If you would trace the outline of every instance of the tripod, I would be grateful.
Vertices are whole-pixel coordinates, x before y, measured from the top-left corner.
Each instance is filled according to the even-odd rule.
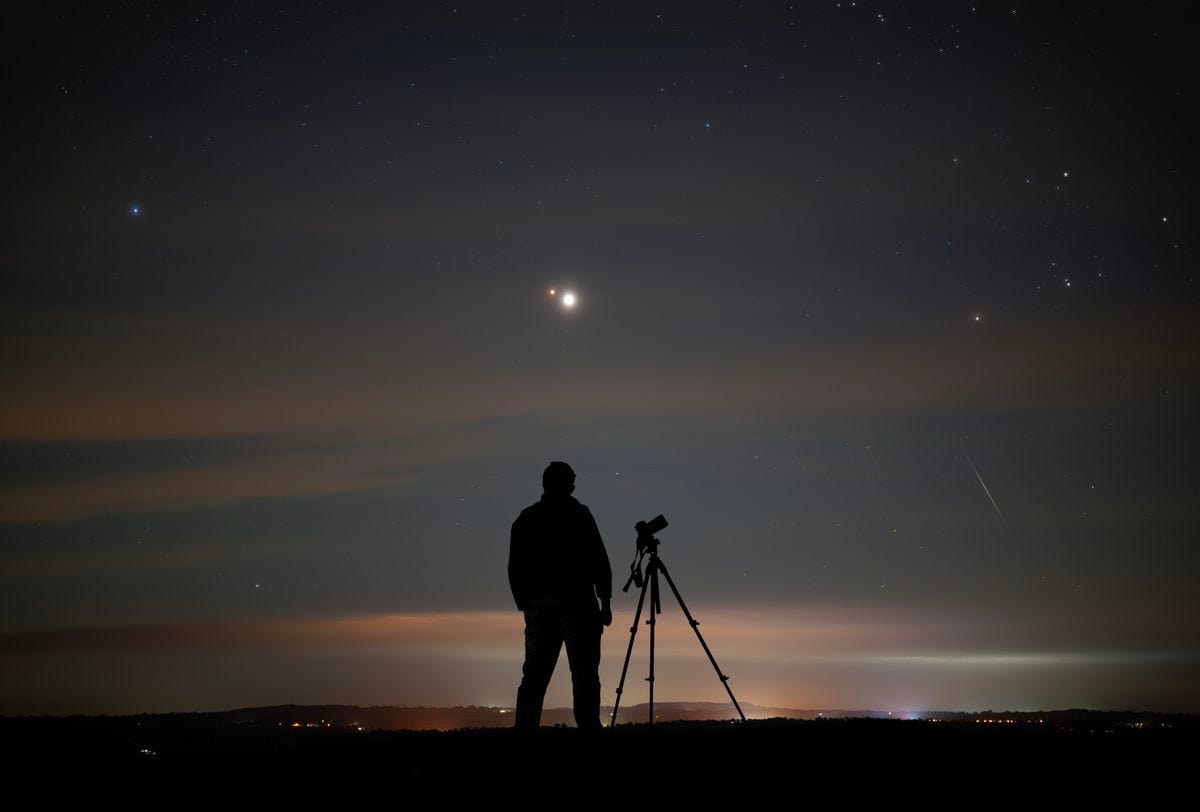
[[[728,684],[729,677],[722,673],[713,655],[698,629],[699,622],[692,617],[679,592],[658,554],[659,541],[652,534],[644,531],[654,525],[653,531],[666,526],[666,521],[661,515],[649,525],[642,522],[638,523],[637,555],[631,567],[631,574],[623,588],[624,593],[628,591],[631,583],[636,583],[641,589],[638,605],[633,624],[630,629],[630,638],[610,722],[610,728],[615,725],[624,683],[646,595],[648,589],[652,598],[649,616],[646,622],[650,627],[649,688],[649,724],[654,725],[654,680],[656,615],[661,613],[661,606],[658,576],[660,572],[672,590],[699,641],[743,722],[746,718]],[[642,573],[642,561],[646,559],[644,579]]]

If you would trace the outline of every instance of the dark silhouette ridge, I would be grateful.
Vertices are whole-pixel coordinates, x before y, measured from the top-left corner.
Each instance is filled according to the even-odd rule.
[[[540,727],[544,696],[564,643],[571,673],[576,726],[582,730],[600,731],[600,643],[603,627],[611,624],[611,565],[591,511],[573,497],[575,474],[568,464],[555,460],[543,471],[543,494],[538,502],[524,509],[511,526],[508,577],[515,604],[525,617],[525,658],[517,696],[514,728],[525,733]]]
[[[1057,723],[982,724],[975,720],[941,722],[870,719],[678,721],[655,724],[624,724],[597,738],[563,727],[547,727],[513,748],[510,730],[473,728],[454,731],[361,731],[345,726],[293,727],[282,722],[259,722],[238,711],[218,714],[174,714],[132,717],[0,718],[0,755],[12,775],[27,780],[40,769],[69,784],[86,775],[88,791],[118,779],[163,780],[167,795],[199,789],[268,788],[272,794],[334,786],[338,792],[385,793],[390,801],[430,780],[455,794],[505,792],[537,765],[537,791],[561,789],[577,793],[597,784],[597,768],[609,764],[623,765],[605,789],[617,796],[628,791],[666,793],[758,790],[779,785],[799,791],[856,792],[863,783],[890,793],[918,791],[928,797],[961,782],[972,794],[1009,788],[1015,793],[1104,792],[1130,787],[1151,803],[1173,783],[1188,781],[1200,727],[1200,716],[1149,714],[1122,724],[1122,713],[1068,713]]]

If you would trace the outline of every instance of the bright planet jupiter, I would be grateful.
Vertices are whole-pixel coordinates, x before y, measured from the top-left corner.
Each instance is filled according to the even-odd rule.
[[[524,631],[505,576],[510,524],[538,495],[547,462],[566,460],[606,542],[617,588],[600,671],[603,702],[612,702],[636,599],[622,591],[639,521],[665,514],[662,553],[740,701],[793,708],[903,711],[1076,708],[1200,711],[1200,591],[1197,349],[1200,345],[1193,216],[1192,28],[1182,5],[788,4],[539,7],[219,3],[189,14],[172,5],[46,4],[18,13],[7,154],[0,405],[0,714],[139,713],[296,704],[512,706],[521,673]],[[728,699],[684,619],[664,613],[657,630],[656,701]],[[560,661],[545,706],[571,705],[570,673]],[[622,704],[644,701],[644,646]]]

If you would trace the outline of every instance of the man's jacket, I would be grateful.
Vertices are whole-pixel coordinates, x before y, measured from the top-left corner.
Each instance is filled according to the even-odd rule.
[[[508,566],[509,583],[518,609],[525,610],[533,600],[550,599],[595,607],[596,597],[611,599],[612,577],[608,556],[595,521],[588,508],[570,495],[552,495],[544,493],[539,501],[523,510],[512,525]]]

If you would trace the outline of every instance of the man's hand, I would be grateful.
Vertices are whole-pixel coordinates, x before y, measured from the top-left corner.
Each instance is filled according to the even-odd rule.
[[[612,615],[610,601],[602,599],[600,618],[603,625],[608,627],[612,622]]]

